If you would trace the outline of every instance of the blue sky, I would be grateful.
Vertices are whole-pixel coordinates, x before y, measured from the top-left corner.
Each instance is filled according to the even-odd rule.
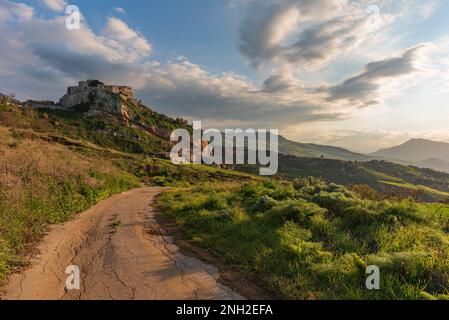
[[[258,77],[258,73],[250,68],[244,57],[239,53],[237,45],[239,24],[242,15],[242,11],[232,6],[229,1],[191,0],[150,1],[140,0],[126,0],[122,1],[100,0],[93,1],[85,0],[68,2],[79,6],[89,25],[95,32],[99,32],[104,26],[107,18],[114,16],[124,21],[132,28],[139,31],[145,38],[149,39],[155,48],[152,59],[166,61],[182,55],[187,57],[194,62],[206,66],[216,72],[224,72],[232,70],[244,73],[249,76]],[[45,16],[49,18],[54,17],[54,11],[50,10],[39,0],[32,1],[20,1],[34,7]],[[125,13],[118,12],[115,8],[124,8]]]
[[[109,83],[133,85],[138,97],[154,109],[172,115],[203,121],[210,127],[226,128],[245,127],[275,128],[288,137],[299,141],[332,144],[363,152],[369,152],[417,137],[449,141],[448,109],[449,83],[449,2],[440,0],[189,0],[145,1],[141,0],[107,1],[24,0],[14,1],[0,1],[0,25],[3,31],[0,37],[0,93],[14,92],[21,99],[33,98],[57,100],[65,91],[65,87],[85,78],[97,78]],[[65,25],[65,7],[70,4],[77,4],[83,16],[80,30],[66,30]]]

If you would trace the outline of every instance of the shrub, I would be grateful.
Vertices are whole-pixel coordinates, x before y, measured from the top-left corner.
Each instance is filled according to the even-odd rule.
[[[313,177],[309,177],[305,178],[298,178],[293,181],[293,185],[295,189],[300,190],[309,194],[312,195],[326,189],[326,183],[321,179]]]
[[[325,210],[321,208],[315,204],[306,202],[305,200],[292,200],[288,201],[282,202],[271,209],[270,213],[281,218],[284,221],[292,221],[303,224],[307,222],[311,217],[315,215],[319,215],[325,213]]]
[[[250,207],[250,212],[255,213],[260,212],[264,213],[278,204],[278,201],[274,200],[274,199],[267,195],[264,195],[259,198],[255,204]]]
[[[206,210],[212,211],[219,210],[225,210],[227,207],[227,203],[225,198],[219,194],[212,194],[212,195],[208,197],[203,206]]]
[[[326,209],[332,214],[336,216],[341,216],[346,209],[355,205],[359,202],[356,199],[348,197],[348,196],[341,193],[333,192],[324,192],[322,191],[312,197],[313,202]]]
[[[292,185],[288,184],[289,185],[280,185],[276,186],[273,190],[268,193],[269,196],[274,199],[279,201],[294,198],[294,197],[296,193]]]
[[[364,199],[371,200],[375,200],[379,199],[379,195],[377,191],[369,186],[367,185],[353,185],[350,189],[352,192],[356,194],[359,198]]]
[[[401,201],[403,202],[396,203],[389,205],[381,211],[380,215],[386,222],[393,223],[398,222],[402,224],[407,224],[412,222],[425,223],[429,223],[428,218],[423,212],[419,210],[416,204],[412,201],[408,200]]]
[[[369,209],[361,205],[357,205],[352,207],[347,208],[343,211],[342,218],[343,223],[349,227],[353,227],[363,225],[370,225],[375,221],[377,216],[376,212]]]
[[[344,186],[333,183],[330,183],[324,190],[330,193],[340,193],[348,197],[352,197],[351,193],[347,190]]]
[[[240,188],[239,193],[244,200],[247,200],[254,199],[260,196],[264,190],[264,188],[262,185],[252,182],[244,185]]]

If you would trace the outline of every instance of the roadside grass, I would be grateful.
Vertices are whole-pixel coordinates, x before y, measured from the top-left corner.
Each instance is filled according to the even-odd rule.
[[[27,245],[44,236],[46,225],[66,221],[72,218],[74,214],[86,210],[100,200],[138,185],[138,179],[132,175],[118,169],[105,159],[95,158],[89,158],[72,151],[66,147],[37,140],[23,139],[16,139],[14,143],[0,144],[0,282],[4,279],[7,273],[26,264]]]
[[[193,164],[175,165],[169,160],[148,157],[139,162],[139,168],[135,174],[140,177],[148,184],[166,187],[181,187],[194,186],[200,183],[219,182],[248,181],[252,180],[257,181],[262,181],[263,178],[253,175],[240,172],[223,169],[216,167],[199,164]]]
[[[411,199],[398,202],[361,200],[343,187],[313,179],[303,179],[294,183],[269,181],[263,182],[210,184],[163,193],[157,198],[161,209],[176,225],[191,244],[205,249],[214,254],[219,262],[232,265],[248,277],[259,282],[278,297],[285,299],[449,299],[449,206],[441,204],[416,204]],[[367,277],[365,273],[367,265],[377,265],[381,272],[381,289],[372,291],[366,290],[365,283]]]

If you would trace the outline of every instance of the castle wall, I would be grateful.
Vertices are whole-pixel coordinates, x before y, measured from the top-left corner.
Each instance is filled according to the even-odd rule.
[[[80,81],[77,86],[69,87],[66,94],[60,99],[59,104],[65,108],[72,108],[84,105],[89,105],[92,109],[90,110],[110,112],[109,113],[121,114],[124,116],[129,117],[129,111],[127,106],[122,103],[122,98],[129,99],[134,103],[133,90],[131,87],[123,86],[107,85],[97,80],[89,80],[85,81]]]

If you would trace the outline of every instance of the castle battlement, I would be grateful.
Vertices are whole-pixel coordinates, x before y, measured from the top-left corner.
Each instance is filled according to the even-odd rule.
[[[72,86],[68,88],[67,94],[70,95],[82,94],[83,92],[102,91],[107,93],[116,94],[120,94],[128,98],[132,98],[134,97],[132,88],[128,86],[106,85],[102,82],[97,80],[87,80],[85,81],[79,81],[78,86]]]

